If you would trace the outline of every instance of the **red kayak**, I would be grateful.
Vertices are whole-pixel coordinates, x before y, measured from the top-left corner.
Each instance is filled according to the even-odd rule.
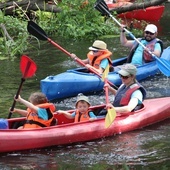
[[[55,112],[55,116],[58,120],[58,125],[53,126],[49,127],[25,130],[21,129],[9,129],[0,130],[0,152],[7,152],[23,150],[31,149],[36,148],[42,148],[51,146],[64,145],[71,144],[72,143],[89,141],[115,135],[116,134],[120,134],[124,132],[131,131],[137,129],[139,129],[166,119],[170,118],[170,97],[164,97],[166,98],[148,99],[144,101],[144,108],[138,111],[124,115],[125,116],[117,115],[117,116],[109,128],[105,128],[105,118],[99,118],[94,121],[90,121],[75,123],[72,122],[72,120],[66,118],[62,115],[58,115]],[[12,128],[14,122],[23,120],[26,118],[13,118],[8,120],[10,128]],[[105,105],[96,106],[92,107],[92,109],[97,115],[97,110],[102,109]]]
[[[144,9],[140,9],[127,12],[119,14],[118,15],[119,18],[128,19],[146,20],[147,21],[156,21],[160,20],[161,16],[162,17],[164,10],[165,7],[162,5],[160,6],[152,6]],[[107,4],[109,9],[109,10],[113,10],[115,5],[116,4]]]

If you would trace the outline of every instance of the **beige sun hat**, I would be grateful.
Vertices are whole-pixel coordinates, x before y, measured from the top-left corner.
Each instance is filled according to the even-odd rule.
[[[119,74],[123,76],[136,75],[137,71],[136,65],[135,67],[133,64],[126,64],[124,65],[123,65],[120,71],[118,71]]]
[[[148,31],[152,33],[156,33],[157,31],[157,26],[156,26],[153,24],[148,24],[145,29],[144,31]]]
[[[75,106],[77,106],[77,103],[80,101],[84,101],[88,103],[90,105],[91,105],[87,96],[86,96],[81,93],[79,95],[78,93],[77,100]]]
[[[100,40],[96,40],[96,42],[95,40],[93,44],[90,48],[89,46],[89,50],[92,50],[90,51],[95,50],[106,50],[107,48],[107,44],[104,42]]]

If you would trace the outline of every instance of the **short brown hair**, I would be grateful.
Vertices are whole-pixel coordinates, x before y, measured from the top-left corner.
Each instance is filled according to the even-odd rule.
[[[35,92],[31,94],[29,98],[29,100],[32,104],[36,105],[46,103],[48,102],[46,95],[41,92]]]

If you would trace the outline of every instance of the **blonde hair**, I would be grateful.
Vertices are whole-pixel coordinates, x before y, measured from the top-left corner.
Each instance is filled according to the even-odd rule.
[[[47,97],[45,96],[46,95],[41,92],[35,92],[30,95],[29,100],[32,104],[36,105],[46,103],[48,102]]]

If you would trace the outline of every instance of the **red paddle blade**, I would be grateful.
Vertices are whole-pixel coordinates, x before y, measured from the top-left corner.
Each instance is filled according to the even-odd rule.
[[[20,67],[21,73],[22,71],[23,78],[27,78],[32,77],[35,73],[37,69],[37,67],[34,61],[29,58],[28,56],[24,55],[22,57],[21,55]]]

